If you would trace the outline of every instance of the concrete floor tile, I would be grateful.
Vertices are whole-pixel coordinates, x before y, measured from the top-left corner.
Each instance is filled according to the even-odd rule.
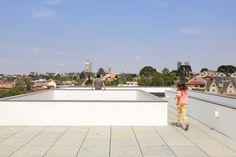
[[[139,144],[142,146],[160,146],[167,145],[166,142],[161,139],[158,140],[154,139],[138,139]]]
[[[82,146],[81,150],[79,152],[79,157],[82,156],[87,156],[91,155],[92,156],[96,155],[101,156],[106,156],[108,155],[109,157],[109,147],[107,146]]]
[[[27,157],[36,156],[34,157],[38,156],[38,157],[43,155],[48,149],[48,147],[24,147],[14,153],[12,156],[13,157]]]
[[[135,139],[135,135],[132,133],[112,133],[111,138],[114,139]]]
[[[131,126],[113,126],[112,129],[112,133],[114,133],[119,132],[117,133],[124,132],[133,132],[133,130]]]
[[[19,148],[21,147],[14,145],[12,146],[0,146],[0,155],[1,157],[4,156],[8,156],[13,153]]]
[[[211,156],[221,156],[226,155],[224,156],[228,155],[232,155],[236,156],[236,152],[235,152],[228,148],[223,146],[205,146],[200,148],[202,149],[208,154]]]
[[[171,146],[193,146],[195,145],[188,140],[186,139],[169,139],[165,141],[167,142],[166,143]]]
[[[124,145],[129,146],[138,146],[138,144],[136,140],[135,139],[129,140],[131,139],[117,139],[113,140],[112,138],[111,142],[111,146],[126,146]]]
[[[71,126],[67,131],[67,133],[74,133],[79,134],[83,134],[87,133],[87,132],[89,128],[88,126]]]
[[[140,150],[138,146],[127,146],[123,145],[125,146],[112,146],[111,149],[111,156],[120,155],[125,155],[123,156],[128,155],[142,155]]]
[[[141,155],[113,155],[110,157],[144,157]]]
[[[141,146],[141,149],[145,157],[146,156],[173,156],[174,154],[171,149],[167,146]]]
[[[199,157],[197,156],[203,157],[207,157],[208,155],[204,152],[195,146],[172,146],[170,147],[176,155],[181,157],[184,156],[190,156]]]
[[[53,147],[46,153],[44,157],[53,156],[53,155],[58,156],[76,156],[77,153],[79,149],[79,147],[71,146],[59,146],[61,147],[56,146],[58,147]]]
[[[83,144],[83,145],[90,146],[100,146],[98,145],[103,146],[109,146],[110,144],[110,139],[86,139]]]
[[[222,144],[213,139],[199,139],[195,140],[197,139],[192,139],[193,142],[200,147],[203,146],[224,146]]]

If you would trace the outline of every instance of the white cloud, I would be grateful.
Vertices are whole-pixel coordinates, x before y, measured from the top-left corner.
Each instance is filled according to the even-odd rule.
[[[29,50],[33,53],[31,54],[37,55],[47,53],[50,51],[47,49],[45,49],[37,47],[33,46],[35,47],[29,47]]]
[[[210,34],[215,34],[222,33],[226,33],[226,31],[224,31],[224,30],[213,27],[200,28],[186,27],[182,27],[184,28],[180,29],[180,32],[188,34],[193,34],[200,35],[205,34],[203,35]]]
[[[189,27],[185,27],[180,30],[182,33],[191,34],[204,34],[204,31],[202,29]]]
[[[135,56],[135,58],[134,56],[135,60],[140,60],[141,58],[141,56]]]
[[[9,60],[5,58],[2,58],[0,61],[2,63],[9,63]]]
[[[74,2],[79,0],[45,0],[43,1],[47,4],[55,5],[59,5],[63,4],[67,2]]]
[[[58,66],[61,67],[65,67],[67,65],[63,63],[59,63]]]
[[[161,8],[164,8],[169,6],[169,3],[168,3],[164,1],[158,1],[157,6]]]
[[[35,47],[31,47],[31,50],[34,52],[38,52],[40,49],[41,48]]]
[[[46,7],[35,10],[32,12],[32,16],[34,19],[38,19],[43,20],[52,19],[56,17],[57,15],[56,11],[53,10],[49,8],[44,8]]]
[[[38,47],[34,46],[33,47],[29,47],[30,52],[34,55],[50,55],[61,56],[65,55],[65,53],[61,51],[48,49]]]
[[[61,51],[53,51],[52,54],[55,55],[59,55],[60,56],[65,55],[65,53]]]
[[[45,0],[45,3],[49,4],[58,5],[64,3],[64,0]]]
[[[191,8],[186,6],[183,7],[179,10],[182,12],[190,12],[191,10]]]

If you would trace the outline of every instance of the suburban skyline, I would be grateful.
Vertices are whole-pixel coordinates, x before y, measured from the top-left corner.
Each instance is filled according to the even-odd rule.
[[[92,61],[94,73],[100,68],[106,70],[110,67],[113,72],[122,72],[125,70],[131,73],[137,73],[145,66],[152,66],[160,72],[164,67],[175,71],[178,61],[185,62],[189,62],[194,72],[198,72],[205,67],[215,71],[221,65],[230,64],[235,66],[236,50],[236,0],[201,0],[197,1],[193,0],[181,0],[177,1],[169,0],[60,0],[54,0],[22,1],[12,0],[12,1],[0,1],[0,73],[12,74],[19,73],[40,72],[80,72],[84,70],[84,62],[88,59]]]

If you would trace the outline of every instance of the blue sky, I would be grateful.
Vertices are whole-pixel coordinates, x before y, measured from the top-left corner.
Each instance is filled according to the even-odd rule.
[[[220,64],[231,64],[236,65],[236,0],[36,0],[5,0],[0,2],[0,73],[28,73],[32,71],[43,72],[81,72],[84,68],[84,64],[85,60],[90,59],[93,64],[93,71],[95,72],[101,67],[106,70],[110,67],[113,72],[122,72],[125,68],[127,72],[133,72],[137,73],[143,67],[147,65],[153,66],[160,72],[165,66],[171,70],[176,69],[177,61],[189,61],[194,72],[198,72],[203,66],[215,71]]]

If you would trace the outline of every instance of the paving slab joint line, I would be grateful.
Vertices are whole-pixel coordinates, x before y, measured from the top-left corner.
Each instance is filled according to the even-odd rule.
[[[203,133],[205,134],[212,139],[217,142],[228,148],[234,152],[236,153],[236,150],[232,149],[231,147],[226,145],[222,142],[216,138],[210,135],[199,127],[191,123],[191,126],[193,126],[198,129]],[[197,120],[192,117],[190,118],[194,121],[196,121],[210,128],[208,125],[204,124]],[[220,134],[229,138],[230,140],[231,138],[216,130],[215,131]],[[171,108],[172,110],[176,110],[172,107]],[[174,114],[175,114],[174,111],[169,111],[172,112]]]
[[[110,126],[110,135],[109,148],[109,157],[111,157],[111,143],[112,131],[112,126]]]
[[[88,135],[89,132],[91,128],[91,126],[90,126],[87,131],[83,140],[76,154],[76,157],[80,157],[78,156],[83,144],[84,144],[85,140]]]
[[[66,132],[70,127],[69,125],[61,134],[62,135],[59,135],[55,141],[53,143],[48,149],[42,156],[43,157],[49,152],[49,151],[56,143]]]
[[[178,129],[176,127],[172,126],[170,126],[176,130],[186,138],[194,145],[206,155],[210,157],[210,154],[209,154],[200,147],[195,143],[188,137]]]
[[[29,126],[25,126],[21,129],[20,129],[16,132],[8,136],[2,140],[1,139],[0,143],[3,142],[13,136],[19,133],[28,127]]]
[[[132,128],[133,132],[138,145],[141,153],[142,157],[144,157],[140,144],[137,138],[137,136],[135,132],[133,126]]]
[[[170,146],[164,139],[160,134],[156,128],[154,127],[152,127],[155,131],[161,138],[166,144],[171,151],[174,155],[176,157],[178,157],[176,153],[174,152]]]
[[[30,139],[24,144],[18,148],[12,153],[7,157],[10,157],[16,153],[16,152],[22,148],[31,141],[45,131],[49,126],[48,126],[43,129],[38,133]]]

